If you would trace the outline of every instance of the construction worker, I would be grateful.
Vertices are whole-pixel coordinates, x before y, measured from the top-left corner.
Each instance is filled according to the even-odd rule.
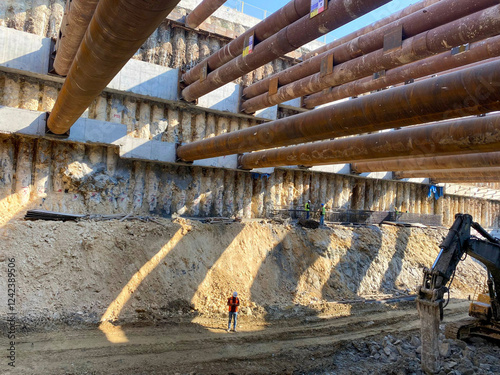
[[[230,332],[231,321],[233,320],[233,331],[236,332],[237,319],[238,309],[240,302],[237,296],[238,295],[236,291],[232,294],[234,295],[228,299],[228,303],[227,304],[229,307],[229,316],[228,327],[227,332]]]
[[[326,212],[326,208],[324,204],[322,202],[321,206],[320,221],[320,225],[324,225],[324,219]]]
[[[310,215],[310,208],[311,202],[312,201],[308,200],[305,205],[306,217],[306,219],[309,219]]]

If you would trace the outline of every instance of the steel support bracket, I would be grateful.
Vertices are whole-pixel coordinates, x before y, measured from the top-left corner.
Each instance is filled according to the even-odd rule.
[[[383,50],[385,54],[386,53],[402,48],[403,34],[403,27],[404,26],[400,25],[396,27],[387,32],[384,36]]]
[[[50,115],[50,112],[46,112],[45,119],[45,136],[48,137],[58,139],[65,139],[69,138],[70,134],[70,130],[62,134],[56,134],[51,131],[47,126],[47,121]]]
[[[334,55],[331,53],[321,59],[320,72],[320,77],[324,77],[333,73],[334,61]]]

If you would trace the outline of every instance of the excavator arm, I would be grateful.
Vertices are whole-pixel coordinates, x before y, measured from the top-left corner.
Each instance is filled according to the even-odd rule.
[[[418,288],[417,306],[421,320],[422,356],[422,369],[428,373],[435,373],[439,367],[439,353],[438,346],[439,324],[443,317],[443,311],[445,296],[449,291],[449,286],[453,279],[458,264],[467,254],[483,263],[488,268],[488,285],[490,301],[489,313],[483,317],[491,320],[495,327],[500,321],[500,241],[489,234],[477,223],[473,221],[472,216],[465,214],[456,214],[455,221],[440,246],[440,252],[431,269],[425,268],[422,285]],[[471,236],[471,228],[475,229],[485,239],[481,239]]]

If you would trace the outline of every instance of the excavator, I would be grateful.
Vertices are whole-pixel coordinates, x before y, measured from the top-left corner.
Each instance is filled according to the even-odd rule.
[[[449,289],[453,280],[457,266],[467,256],[471,256],[485,265],[487,274],[487,283],[488,293],[480,294],[477,299],[470,304],[469,313],[470,318],[448,324],[445,329],[445,337],[463,340],[473,336],[478,336],[500,341],[500,240],[492,236],[467,214],[456,214],[454,223],[440,246],[440,252],[431,269],[424,268],[423,283],[418,287],[417,306],[421,322],[421,335],[422,347],[421,360],[422,370],[429,374],[437,373],[440,367],[439,340],[439,325],[443,318],[443,310],[446,305],[445,296],[449,301]],[[471,234],[472,227],[482,238],[477,237]]]

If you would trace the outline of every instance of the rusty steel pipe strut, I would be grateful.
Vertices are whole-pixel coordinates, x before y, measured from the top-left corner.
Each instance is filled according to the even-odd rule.
[[[450,51],[446,52],[395,68],[386,71],[384,75],[376,79],[371,76],[330,88],[326,91],[308,96],[304,99],[304,105],[309,108],[313,108],[319,105],[381,89],[394,85],[429,76],[438,73],[446,72],[472,64],[481,63],[493,58],[497,59],[500,55],[500,36],[496,36],[469,44],[470,49],[462,53],[454,54]]]
[[[440,120],[484,113],[500,109],[500,61],[495,61],[422,81],[350,100],[322,108],[248,128],[180,146],[177,150],[178,157],[185,161],[228,155],[332,138]]]
[[[299,97],[353,81],[383,70],[394,68],[449,50],[451,46],[455,46],[483,39],[500,33],[500,4],[417,35],[403,41],[402,48],[388,53],[381,49],[338,65],[334,66],[331,74],[324,75],[319,72],[315,74],[279,88],[276,94],[270,96],[267,92],[243,102],[241,107],[244,112],[248,113]]]
[[[462,184],[466,183],[470,184],[477,183],[489,183],[500,182],[500,176],[482,177],[471,177],[473,178],[466,177],[462,177],[458,178],[449,176],[451,177],[435,179],[431,179],[432,183],[451,183]]]
[[[97,6],[99,0],[68,0],[66,4],[64,15],[62,19],[59,35],[56,44],[56,53],[53,66],[55,71],[58,75],[65,76],[67,75],[90,22]]]
[[[371,160],[401,158],[412,158],[416,156],[432,156],[497,151],[500,146],[500,115],[492,115],[484,117],[471,117],[455,121],[441,122],[426,125],[411,127],[393,131],[346,138],[251,153],[241,156],[239,163],[242,169],[247,169],[293,165],[304,165],[309,166],[342,163],[348,163],[361,160],[366,161]]]
[[[243,89],[243,97],[248,99],[268,92],[271,80],[278,79],[278,86],[283,86],[319,72],[323,58],[331,54],[333,55],[333,64],[337,65],[377,50],[384,48],[384,36],[390,31],[395,29],[399,26],[403,28],[403,34],[405,39],[412,37],[421,33],[499,3],[495,0],[481,0],[464,2],[464,0],[443,0],[438,3],[411,14],[403,18],[399,18],[379,28],[333,48],[299,64],[293,66],[285,70],[270,76]]]
[[[464,169],[490,167],[500,167],[500,152],[491,152],[487,153],[483,153],[460,155],[432,157],[421,157],[410,159],[396,159],[379,161],[375,161],[351,164],[351,170],[355,173],[380,172],[385,171],[416,171],[456,169]]]
[[[270,37],[285,27],[293,23],[309,13],[310,7],[310,0],[292,0],[283,7],[239,36],[235,39],[193,67],[182,76],[182,81],[187,85],[191,84],[199,80],[206,64],[208,71],[213,71],[241,54],[244,48],[245,41],[249,36],[253,34],[256,40],[261,42]]]
[[[410,5],[398,12],[392,14],[387,17],[382,19],[362,28],[329,43],[315,50],[309,52],[303,55],[303,59],[304,61],[343,44],[349,42],[358,37],[384,26],[389,23],[397,20],[417,11],[441,1],[442,0],[422,0],[420,2]]]
[[[246,74],[271,61],[288,53],[342,25],[365,14],[390,1],[391,0],[332,0],[326,10],[312,18],[308,14],[255,46],[252,53],[245,56],[240,55],[230,62],[209,73],[205,80],[194,82],[182,90],[182,97],[187,101],[192,101]]]
[[[500,176],[500,167],[486,167],[484,168],[465,168],[459,169],[437,170],[431,170],[423,171],[425,170],[409,171],[398,171],[393,173],[393,177],[396,179],[415,178],[425,177],[430,178],[457,177],[481,177]]]
[[[227,1],[225,0],[203,0],[198,6],[187,15],[185,22],[186,26],[192,28],[196,28],[215,12],[219,8]]]
[[[54,134],[63,134],[67,132],[84,111],[142,45],[145,41],[177,4],[180,0],[100,0],[77,54],[47,122],[47,126]]]

